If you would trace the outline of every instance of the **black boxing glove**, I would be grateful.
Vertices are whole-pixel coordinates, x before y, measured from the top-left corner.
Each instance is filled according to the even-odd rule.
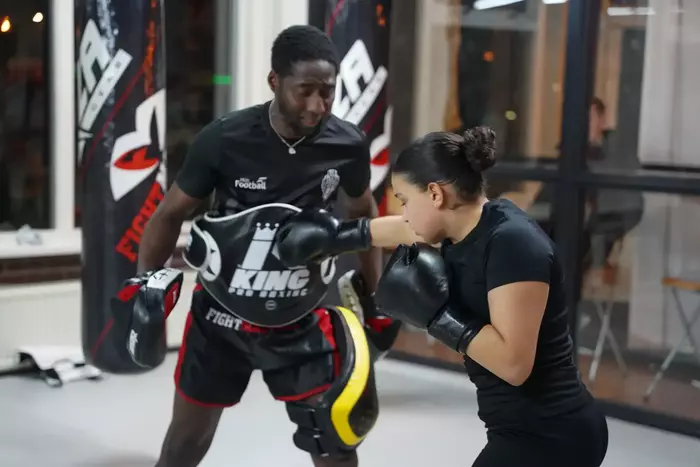
[[[401,328],[401,321],[379,313],[376,308],[373,295],[369,291],[362,276],[358,271],[350,270],[338,279],[337,286],[342,305],[353,311],[358,317],[362,323],[370,346],[370,352],[374,361],[378,360],[386,355],[393,345]]]
[[[427,330],[429,334],[449,347],[461,353],[465,353],[468,345],[486,323],[449,307],[449,289],[446,265],[437,250],[427,244],[414,244],[410,246],[400,245],[394,252],[385,267],[375,294],[375,302],[379,312],[411,324],[416,327]]]
[[[369,219],[365,218],[347,221],[340,221],[324,210],[318,209],[307,209],[293,216],[278,229],[276,239],[280,260],[289,267],[301,266],[311,262],[320,262],[326,259],[341,254],[371,249],[371,239],[369,223]]]
[[[140,366],[147,368],[155,368],[163,362],[167,352],[167,346],[165,328],[167,318],[179,300],[183,279],[182,271],[170,268],[166,268],[158,270],[148,271],[124,282],[120,291],[112,301],[113,314],[120,319],[128,319],[126,348],[134,362]]]

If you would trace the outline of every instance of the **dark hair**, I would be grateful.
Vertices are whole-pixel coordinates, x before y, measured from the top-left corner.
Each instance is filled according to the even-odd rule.
[[[337,72],[339,68],[336,49],[327,35],[316,27],[305,25],[295,25],[283,30],[276,38],[273,44],[271,54],[271,65],[274,72],[283,77],[291,74],[293,65],[299,62],[323,60],[332,64]]]
[[[448,183],[453,185],[463,200],[471,200],[483,194],[485,190],[485,183],[482,172],[495,165],[495,132],[490,128],[481,126],[469,129],[461,136],[457,134],[445,132],[433,132],[415,141],[401,152],[392,166],[392,172],[403,175],[412,183],[424,189],[431,183]]]

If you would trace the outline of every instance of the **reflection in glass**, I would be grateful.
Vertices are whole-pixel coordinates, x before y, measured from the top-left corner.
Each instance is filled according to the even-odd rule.
[[[700,95],[697,91],[697,84],[700,79],[700,63],[697,59],[697,46],[696,31],[700,22],[700,2],[673,0],[650,0],[643,2],[634,2],[638,9],[614,0],[609,8],[602,8],[601,15],[594,93],[604,105],[604,112],[597,116],[592,109],[591,129],[594,133],[598,124],[605,125],[605,136],[602,141],[592,138],[592,145],[603,159],[590,158],[590,169],[594,171],[618,170],[631,171],[640,168],[699,168],[697,120],[700,115]]]
[[[48,132],[46,112],[47,90],[46,24],[48,13],[47,1],[30,0],[23,2],[4,2],[4,9],[0,14],[0,230],[15,230],[26,224],[36,228],[50,228],[50,157],[46,149]]]
[[[618,403],[700,421],[700,349],[693,342],[700,342],[700,264],[700,227],[697,222],[700,212],[700,201],[696,197],[615,190],[606,190],[607,200],[619,200],[616,205],[601,212],[594,207],[588,210],[584,251],[582,293],[579,307],[578,340],[581,369],[586,383],[598,397]],[[662,374],[658,373],[665,359],[669,365]],[[600,199],[600,193],[592,193],[587,199]],[[656,376],[659,382],[651,386]]]
[[[478,125],[489,125],[497,131],[499,160],[523,162],[542,161],[556,162],[559,152],[564,73],[564,62],[567,3],[549,4],[538,1],[519,2],[496,8],[474,9],[473,3],[456,0],[422,0],[417,22],[417,66],[414,127],[416,137],[433,130],[460,131]]]

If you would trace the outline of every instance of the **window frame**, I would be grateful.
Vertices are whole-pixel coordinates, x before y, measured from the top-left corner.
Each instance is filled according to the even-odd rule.
[[[82,250],[82,235],[81,228],[75,226],[75,180],[76,132],[75,97],[76,90],[75,79],[75,46],[74,42],[75,10],[75,0],[48,0],[48,11],[45,16],[47,35],[47,56],[44,61],[48,69],[44,70],[48,85],[47,94],[46,124],[48,128],[46,147],[50,154],[49,185],[51,211],[50,218],[51,229],[34,229],[40,237],[41,243],[36,245],[19,244],[17,240],[17,231],[9,232],[0,232],[0,260],[8,259],[46,257],[62,255],[80,255]],[[185,247],[192,222],[188,221],[183,224],[177,244],[178,248]]]

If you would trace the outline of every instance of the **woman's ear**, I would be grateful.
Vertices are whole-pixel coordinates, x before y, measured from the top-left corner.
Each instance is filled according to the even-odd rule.
[[[276,73],[272,70],[269,71],[267,79],[270,90],[274,93],[278,84],[277,80],[278,80]]]
[[[446,194],[444,188],[440,185],[436,183],[432,182],[427,185],[427,192],[431,199],[432,204],[436,208],[442,208],[446,201]]]

